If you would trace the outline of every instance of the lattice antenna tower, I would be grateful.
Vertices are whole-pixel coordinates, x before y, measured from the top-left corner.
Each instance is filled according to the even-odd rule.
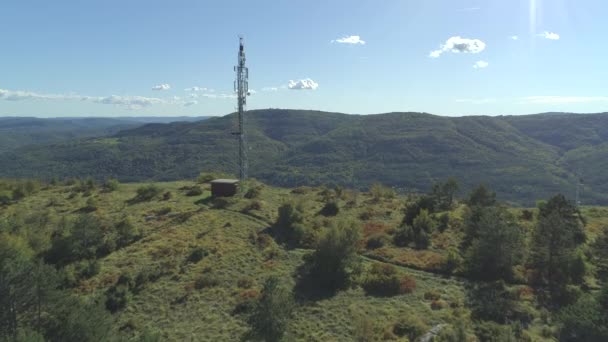
[[[237,94],[237,111],[238,123],[237,132],[232,133],[238,137],[238,156],[239,178],[243,182],[247,177],[248,162],[247,155],[247,148],[244,119],[246,103],[246,98],[249,94],[248,87],[248,69],[246,66],[246,61],[243,37],[239,37],[238,65],[234,69],[236,73],[236,79],[234,85],[234,89]]]

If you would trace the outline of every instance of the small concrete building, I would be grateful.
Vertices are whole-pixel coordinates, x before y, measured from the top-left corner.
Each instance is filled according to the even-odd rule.
[[[229,197],[233,196],[237,193],[238,189],[239,180],[233,179],[216,179],[210,182],[211,188],[212,196],[217,197]]]

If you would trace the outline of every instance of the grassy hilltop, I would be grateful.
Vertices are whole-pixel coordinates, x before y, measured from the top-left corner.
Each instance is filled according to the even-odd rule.
[[[253,181],[247,183],[236,198],[210,198],[209,184],[202,182],[183,181],[148,184],[131,184],[80,182],[52,185],[5,182],[0,191],[4,204],[0,209],[0,238],[23,242],[24,254],[41,258],[58,268],[59,287],[88,303],[98,303],[112,328],[114,338],[150,340],[197,341],[239,341],[250,331],[252,315],[268,278],[276,275],[283,286],[294,293],[295,303],[285,330],[285,341],[349,341],[404,340],[417,338],[433,329],[472,339],[499,334],[534,341],[552,341],[559,333],[558,309],[541,301],[542,290],[531,283],[522,262],[517,265],[503,290],[508,299],[510,318],[506,321],[488,319],[474,294],[488,282],[467,272],[466,252],[459,249],[466,235],[467,216],[471,209],[462,201],[456,201],[447,209],[434,209],[430,214],[432,228],[424,247],[398,238],[403,232],[404,213],[422,198],[397,196],[388,188],[377,185],[368,193],[339,188],[329,189],[324,187],[276,188]],[[355,269],[347,285],[337,291],[317,296],[300,289],[303,269],[319,242],[339,221],[356,227],[360,233],[356,246]],[[588,247],[608,224],[608,208],[584,207],[583,212]],[[524,232],[522,251],[531,243],[538,213],[536,209],[508,209]],[[599,285],[593,271],[588,271],[576,286],[592,293]],[[78,225],[86,227],[85,240],[72,241],[79,232]],[[80,254],[68,247],[70,242],[89,248]],[[20,317],[21,326],[27,326],[28,316]],[[312,287],[319,286],[321,279],[314,278]],[[288,206],[293,214],[285,215]],[[591,265],[592,258],[584,262]]]

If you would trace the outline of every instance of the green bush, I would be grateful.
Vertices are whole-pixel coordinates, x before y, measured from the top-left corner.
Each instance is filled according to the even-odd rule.
[[[141,187],[136,190],[136,195],[132,200],[132,202],[142,202],[149,201],[153,199],[160,194],[162,190],[157,186],[154,184],[150,184]]]
[[[220,283],[219,279],[214,275],[207,272],[206,272],[195,279],[194,286],[197,289],[201,289],[218,286]]]
[[[508,341],[517,341],[510,326],[505,326],[489,321],[478,321],[475,325],[475,333],[480,342]]]
[[[353,222],[349,221],[333,222],[324,232],[317,244],[314,253],[307,256],[305,261],[300,270],[300,277],[298,281],[298,288],[313,295],[323,295],[332,294],[339,290],[346,288],[351,284],[354,275],[358,273],[360,260],[357,254],[357,248],[360,235],[360,227]]]
[[[363,288],[367,294],[382,296],[391,296],[399,294],[400,290],[400,279],[397,270],[393,265],[380,263],[374,263],[367,275],[362,285]]]
[[[248,199],[253,199],[259,197],[261,194],[262,187],[260,186],[254,186],[250,188],[249,188],[245,194],[244,197]]]
[[[134,225],[128,217],[124,217],[115,227],[116,233],[116,242],[117,248],[121,248],[126,246],[141,238],[141,233],[139,229]]]
[[[324,216],[336,216],[339,212],[340,209],[337,202],[335,200],[331,200],[326,203],[325,204],[323,208],[321,209],[320,214]]]
[[[407,337],[410,341],[414,341],[417,339],[429,330],[429,326],[416,315],[410,314],[406,314],[402,317],[393,325],[392,332],[396,335],[400,337]]]
[[[191,197],[195,196],[199,196],[203,194],[203,191],[201,187],[199,186],[193,186],[186,192],[186,196],[190,196]]]
[[[281,340],[286,329],[292,313],[294,305],[291,293],[283,285],[282,287],[277,277],[272,277],[266,280],[262,291],[261,296],[248,320],[251,327],[249,339],[260,340],[271,342],[277,342]]]
[[[130,276],[122,274],[116,284],[108,289],[106,292],[106,298],[105,305],[106,309],[113,313],[123,309],[127,306],[132,297],[130,290],[134,283],[130,277]]]
[[[390,240],[389,236],[387,234],[381,233],[376,233],[372,235],[367,239],[366,247],[369,249],[377,249],[385,246]]]
[[[108,192],[112,192],[118,190],[120,185],[120,184],[118,180],[113,178],[110,178],[106,180],[103,186],[104,190]]]
[[[414,239],[414,233],[412,227],[408,225],[402,225],[402,226],[398,228],[393,238],[393,241],[395,245],[401,247],[405,247],[411,243]]]
[[[195,247],[191,252],[187,260],[188,262],[192,263],[196,263],[200,261],[209,254],[207,250],[202,247]]]

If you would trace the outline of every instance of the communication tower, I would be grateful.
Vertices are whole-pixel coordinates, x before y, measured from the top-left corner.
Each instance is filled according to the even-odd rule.
[[[234,85],[234,89],[237,94],[237,107],[238,125],[237,131],[233,133],[238,139],[238,153],[239,179],[242,181],[247,178],[247,170],[248,166],[247,153],[247,147],[245,131],[244,118],[246,103],[246,98],[249,94],[248,87],[248,69],[245,65],[246,61],[244,46],[243,37],[239,37],[238,65],[234,69],[236,73],[236,79]]]

